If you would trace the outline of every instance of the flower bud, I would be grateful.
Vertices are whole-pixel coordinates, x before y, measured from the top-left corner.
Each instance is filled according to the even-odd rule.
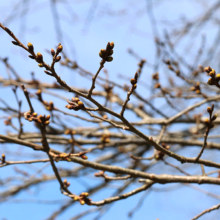
[[[51,122],[47,120],[46,122],[45,120],[45,125],[47,125]]]
[[[207,107],[207,111],[208,113],[212,113],[212,111],[211,107]]]
[[[84,200],[80,200],[80,204],[83,205],[85,204],[85,201]]]
[[[84,155],[82,155],[81,158],[85,160],[89,159],[88,158],[88,156]]]
[[[217,116],[217,114],[216,114],[212,116],[211,121],[212,121],[216,120]]]
[[[2,164],[6,163],[5,162],[5,154],[2,154]]]
[[[74,196],[74,200],[77,201],[79,200],[79,196]]]
[[[47,115],[46,118],[46,120],[49,120],[50,119],[50,115]]]
[[[114,47],[114,42],[111,42],[110,44],[110,48],[113,49]]]
[[[205,66],[204,71],[208,73],[212,70],[210,66],[207,67],[206,68]]]
[[[209,73],[210,78],[211,77],[215,77],[216,72],[215,71],[213,68]]]
[[[34,50],[33,44],[29,42],[27,45],[30,52],[33,52]]]
[[[131,80],[130,78],[130,82],[132,85],[136,84],[136,81],[133,77]]]
[[[59,62],[61,60],[61,56],[57,56],[55,62]]]
[[[55,54],[55,52],[53,48],[51,50],[51,55],[54,56]]]
[[[61,46],[60,44],[57,48],[57,53],[58,53],[62,52],[63,48],[62,44]]]
[[[105,49],[101,49],[99,53],[99,56],[102,58],[104,58],[106,51]]]
[[[35,112],[31,114],[33,115],[32,116],[36,117],[37,115],[37,113]]]
[[[216,76],[216,79],[219,80],[220,80],[220,74],[219,72]]]
[[[12,41],[13,44],[17,46],[20,44],[16,41]]]
[[[43,63],[43,55],[42,54],[38,52],[36,57],[36,61],[40,63]]]
[[[215,80],[213,78],[209,78],[208,82],[206,83],[209,85],[214,85],[215,84]]]
[[[77,103],[80,107],[84,107],[84,105],[82,101],[78,101],[78,103]]]
[[[108,54],[108,56],[111,56],[113,54],[113,50],[110,50]]]
[[[111,62],[113,59],[113,57],[109,56],[111,57],[107,57],[106,61],[109,62]]]
[[[39,63],[38,66],[42,68],[43,67],[44,67],[43,63]]]

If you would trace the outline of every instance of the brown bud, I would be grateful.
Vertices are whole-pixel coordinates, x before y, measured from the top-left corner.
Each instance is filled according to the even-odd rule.
[[[206,68],[205,66],[204,71],[208,73],[212,70],[210,66],[207,67]]]
[[[85,160],[89,159],[88,158],[88,156],[84,155],[82,155],[81,158]]]
[[[81,205],[84,205],[85,203],[85,201],[81,199],[80,202]]]
[[[216,76],[216,79],[219,80],[220,80],[220,74],[219,72]]]
[[[104,58],[106,53],[106,50],[105,49],[101,49],[99,53],[99,56],[102,58]]]
[[[74,200],[77,201],[79,200],[79,196],[74,196]]]
[[[213,68],[209,73],[210,78],[211,77],[215,77],[216,72],[215,71]]]
[[[57,56],[55,62],[59,62],[61,60],[61,56]]]
[[[113,54],[113,50],[110,50],[108,54],[108,56],[111,56]]]
[[[89,193],[87,192],[83,192],[79,195],[87,197],[89,196]]]
[[[50,119],[50,115],[47,115],[46,118],[46,120],[49,120]]]
[[[45,125],[47,125],[51,122],[47,120],[46,122],[45,120]]]
[[[212,111],[211,107],[207,107],[207,111],[208,113],[212,113]]]
[[[61,46],[60,44],[57,48],[57,53],[58,53],[62,52],[63,48],[62,44]]]
[[[168,68],[173,71],[174,70],[172,66],[173,65],[168,65]]]
[[[72,97],[72,101],[75,102],[76,102],[80,101],[78,97]]]
[[[30,52],[33,52],[34,50],[33,44],[29,42],[27,45]]]
[[[5,162],[5,154],[2,154],[2,164],[6,163]]]
[[[20,44],[16,41],[12,41],[13,44],[17,46]]]
[[[51,50],[51,55],[54,56],[55,54],[55,52],[53,48]]]
[[[211,121],[212,121],[216,120],[217,116],[217,114],[216,114],[212,116]]]
[[[65,134],[70,134],[71,130],[70,129],[66,129],[64,133]]]
[[[37,113],[35,112],[31,114],[33,115],[32,116],[36,117],[37,115]]]
[[[77,103],[80,107],[84,107],[84,105],[82,101],[78,101],[78,103]]]
[[[43,66],[44,68],[44,64],[43,63],[39,63],[38,66],[42,68]]]
[[[107,57],[106,61],[109,62],[111,62],[113,59],[113,57],[109,56],[111,57]]]
[[[157,88],[161,88],[161,87],[160,83],[156,83],[154,87]]]
[[[215,84],[215,80],[213,78],[209,78],[208,82],[206,83],[209,85],[214,85]]]
[[[137,82],[133,77],[130,81],[131,84],[133,85],[137,83]]]
[[[208,118],[207,118],[203,121],[207,124],[211,123],[210,122]]]
[[[34,56],[30,55],[29,54],[29,58],[34,59],[35,59]]]
[[[43,63],[43,55],[42,54],[38,52],[36,57],[36,61],[40,63]]]
[[[214,126],[214,124],[210,124],[209,127],[211,130]]]
[[[175,72],[178,77],[180,74],[180,70],[176,70]]]
[[[111,42],[110,44],[110,48],[113,49],[114,47],[114,42]]]

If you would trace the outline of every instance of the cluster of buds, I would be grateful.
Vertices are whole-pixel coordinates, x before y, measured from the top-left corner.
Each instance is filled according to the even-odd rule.
[[[65,180],[64,178],[63,183],[65,188],[68,188],[70,186],[70,182],[67,182],[66,178]]]
[[[42,102],[48,111],[51,111],[55,109],[54,105],[52,101],[48,102],[43,100],[42,96],[42,92],[39,88],[38,91],[34,94],[36,94],[39,101]]]
[[[64,133],[64,134],[69,135],[69,134],[73,135],[77,133],[73,130],[71,129],[66,129]]]
[[[69,109],[73,109],[73,110],[77,111],[81,109],[84,109],[85,108],[83,102],[78,99],[80,98],[74,97],[76,98],[72,97],[72,101],[66,101],[70,104],[65,106],[65,107]]]
[[[155,84],[154,87],[157,88],[161,88],[161,84],[159,82]]]
[[[2,164],[6,163],[5,156],[5,154],[2,154],[2,156],[1,160]]]
[[[178,68],[178,63],[174,61],[171,62],[168,58],[168,60],[166,60],[163,62],[167,65],[168,69],[176,73],[177,76],[181,75],[180,74],[180,70]],[[177,67],[174,67],[175,66]]]
[[[60,52],[61,53],[63,49],[63,45],[62,47],[61,43],[59,43],[56,49],[56,53],[54,49],[51,49],[51,55],[52,55],[55,62],[59,62],[61,60],[61,56],[58,56]]]
[[[10,120],[13,118],[9,117],[7,118],[9,119],[4,120],[4,124],[7,125],[5,126],[12,125],[12,121]]]
[[[43,103],[48,111],[51,111],[55,109],[54,106],[53,101],[50,101],[49,103],[46,101],[43,102]]]
[[[38,116],[36,112],[35,112],[31,114],[31,111],[26,112],[24,114],[24,118],[29,121],[31,122],[32,121],[36,121],[34,122],[40,123],[44,126],[49,124],[50,123],[49,118],[50,120],[50,115],[45,116],[41,115]]]
[[[139,77],[141,73],[144,65],[146,61],[145,59],[142,59],[138,64],[139,67],[137,71],[139,75]]]
[[[160,80],[159,79],[159,73],[157,72],[153,74],[152,75],[152,79],[156,81]]]
[[[165,154],[161,151],[158,151],[154,154],[156,155],[154,156],[156,160],[159,160],[163,159],[163,158]],[[169,149],[171,147],[169,146],[164,143],[162,143],[161,146],[166,149]]]
[[[54,156],[54,160],[57,162],[63,160],[70,161],[72,160],[68,157],[70,157],[70,152],[69,154],[63,153],[59,154]]]
[[[130,83],[132,84],[132,88],[135,89],[137,88],[137,86],[138,74],[136,71],[134,78],[130,79]]]
[[[109,143],[110,141],[110,133],[106,134],[102,134],[101,139],[102,143]]]
[[[146,62],[145,58],[144,60],[143,58],[138,64],[139,67],[138,72],[140,74],[144,65]]]
[[[85,203],[89,205],[91,204],[91,199],[88,198],[89,194],[88,192],[83,192],[78,196],[74,196],[74,200],[77,201],[79,201],[81,205],[84,205]]]
[[[220,77],[220,73],[216,74],[216,71],[209,66],[204,68],[205,72],[207,72],[210,77],[207,83],[207,84],[212,85],[220,86],[219,85]]]
[[[101,49],[99,53],[99,56],[103,59],[104,63],[105,61],[110,62],[114,59],[113,58],[111,55],[113,54],[114,42],[108,42],[107,47],[106,45],[106,49]]]
[[[156,85],[155,83],[154,88],[161,88],[161,86],[159,82],[159,73],[157,72],[153,74],[152,75],[152,79],[156,81]]]
[[[206,119],[205,120],[205,124],[207,125],[207,129],[209,129],[209,130],[213,128],[214,126],[213,122],[217,119],[217,114],[214,114],[213,116],[214,104],[212,104],[212,106],[207,108],[207,112],[209,113],[209,120],[208,118]]]
[[[201,94],[201,91],[200,84],[198,81],[197,84],[190,88],[191,91],[195,91],[197,94]]]
[[[99,172],[94,174],[95,177],[104,177],[105,176],[104,172],[106,171],[99,171]]]

